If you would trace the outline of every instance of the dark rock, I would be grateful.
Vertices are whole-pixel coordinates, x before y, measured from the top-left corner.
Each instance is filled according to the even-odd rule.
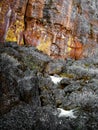
[[[38,51],[32,47],[17,47],[17,48],[13,46],[7,47],[2,46],[0,49],[1,54],[0,57],[0,80],[1,84],[0,89],[0,130],[20,130],[18,129],[25,130],[44,130],[42,129],[49,130],[73,130],[77,129],[82,130],[98,130],[98,89],[97,66],[96,68],[97,63],[97,59],[95,56],[92,60],[92,57],[86,61],[86,59],[77,61],[72,61],[68,59],[66,62],[60,60],[56,61],[56,62],[52,60],[47,56]],[[58,117],[59,113],[57,109],[59,107],[65,110],[69,110],[73,109],[75,110],[74,114],[78,117],[77,118],[63,117]],[[65,76],[58,84],[54,84],[51,79],[49,75],[49,71],[46,72],[48,64],[52,67],[51,72],[54,71],[54,75],[61,74],[58,76]],[[55,67],[60,68],[57,74],[55,70]],[[66,76],[74,74],[70,78]],[[96,75],[96,77],[93,76]],[[91,63],[89,64],[86,63]]]
[[[35,103],[35,107],[37,105],[40,105],[40,102],[37,95],[39,95],[39,89],[38,91],[39,86],[37,76],[35,72],[33,71],[28,71],[30,70],[29,67],[26,67],[26,63],[22,61],[23,59],[22,55],[19,52],[19,47],[17,51],[12,47],[4,47],[1,54],[0,61],[0,80],[1,81],[0,94],[1,99],[0,106],[1,106],[0,109],[1,113],[0,114],[3,114],[12,109],[12,107],[13,107],[18,104],[22,101],[27,103],[31,103],[33,106]],[[24,66],[24,70],[23,68]]]
[[[71,80],[69,78],[65,78],[61,80],[60,83],[62,89],[69,85],[70,83],[71,85]]]
[[[24,101],[24,102],[32,104],[34,106],[40,106],[39,93],[39,86],[38,81],[39,83],[37,76],[35,75],[33,76],[29,76],[25,77],[22,79],[18,81],[18,87],[20,94],[20,100]]]
[[[47,106],[47,105],[51,106],[55,106],[56,105],[55,100],[54,94],[52,90],[54,88],[55,90],[55,85],[53,84],[49,78],[39,77],[39,86],[40,94],[41,106]]]
[[[22,130],[26,130],[26,129],[30,130],[34,129],[32,130],[40,130],[38,129],[42,130],[44,129],[47,130],[65,130],[63,129],[69,130],[73,130],[74,126],[74,121],[72,124],[72,120],[68,119],[61,119],[63,120],[56,118],[58,117],[53,114],[54,113],[54,109],[52,108],[47,107],[43,108],[38,107],[35,109],[34,109],[28,104],[20,104],[20,105],[11,110],[10,112],[4,115],[0,118],[0,129],[3,130],[10,130],[8,129],[16,130],[20,129]],[[70,124],[71,122],[71,126]]]
[[[20,103],[22,104],[15,106],[17,107],[12,108],[11,111],[6,114],[3,115],[0,119],[0,129],[3,130],[9,130],[9,129],[13,130],[17,130],[19,129],[23,130],[26,129],[24,130],[28,129],[31,130],[32,128],[32,124],[34,111],[33,110],[30,106],[30,105],[24,103]]]
[[[39,71],[39,72],[43,72],[44,73],[46,69],[47,64],[51,61],[51,58],[50,58],[46,55],[42,53],[33,47],[27,47],[29,48],[24,47],[22,48],[24,49],[20,48],[21,53],[22,51],[23,53],[22,52],[23,60],[27,66],[29,66],[30,69],[35,70],[35,69]]]
[[[57,61],[53,62],[51,62],[47,65],[46,72],[51,75],[56,74],[60,74],[62,72],[65,65],[65,62],[61,61],[60,63],[58,59]]]

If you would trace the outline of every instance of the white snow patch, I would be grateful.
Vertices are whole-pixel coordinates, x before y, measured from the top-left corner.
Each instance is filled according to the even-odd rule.
[[[59,117],[65,117],[76,118],[76,116],[74,114],[75,109],[74,111],[74,109],[67,111],[69,110],[65,110],[61,108],[57,108],[57,110],[61,111],[60,112],[58,116]]]
[[[51,79],[54,84],[57,84],[64,78],[60,77],[50,76]]]

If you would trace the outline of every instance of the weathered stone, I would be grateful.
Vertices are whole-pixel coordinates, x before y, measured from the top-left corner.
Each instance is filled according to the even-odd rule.
[[[65,64],[63,63],[59,63],[59,61],[55,61],[57,62],[52,63],[54,62],[51,62],[47,65],[46,72],[51,75],[54,74],[60,74],[63,70]]]
[[[86,130],[91,129],[98,130],[98,78],[97,71],[95,72],[93,71],[97,70],[98,64],[97,56],[92,58],[85,59],[77,61],[73,60],[68,60],[62,62],[61,60],[53,61],[47,56],[38,51],[33,47],[20,47],[14,43],[0,45],[0,79],[1,83],[0,92],[0,130],[10,130],[8,129],[16,130],[20,129],[23,130],[33,130],[31,129],[38,130],[44,130],[42,129],[49,130],[71,130],[75,129]],[[63,77],[65,72],[65,78],[60,83],[56,84],[51,80],[50,76],[46,71],[47,64],[52,63],[58,66],[62,64],[64,65],[63,72],[60,73]],[[58,111],[58,107],[62,108],[66,110],[74,109],[74,114],[76,117],[75,119],[71,118],[63,117],[58,116],[60,112]],[[66,78],[66,74],[74,74],[74,77]],[[80,69],[76,70],[80,65]],[[96,77],[92,74],[96,73]],[[90,74],[92,76],[89,78]],[[63,84],[63,89],[62,87]]]
[[[39,90],[37,90],[39,87],[39,82],[37,78],[37,72],[43,71],[47,62],[50,58],[48,60],[47,56],[43,55],[45,56],[40,55],[40,57],[38,56],[38,52],[35,51],[35,54],[33,48],[31,49],[33,55],[30,58],[30,49],[29,51],[25,50],[25,48],[21,50],[19,47],[14,45],[14,43],[12,44],[8,44],[3,47],[3,45],[0,49],[1,54],[0,57],[0,75],[1,73],[0,79],[1,83],[0,92],[0,100],[1,98],[0,105],[0,115],[6,113],[11,110],[13,106],[17,105],[21,102],[24,102],[29,103],[35,106],[39,104],[40,107],[40,100],[36,98],[39,92]],[[28,61],[25,59],[22,57],[27,57],[28,59]],[[32,59],[32,57],[35,57],[35,58]],[[18,52],[20,51],[21,53]],[[38,61],[37,59],[38,57]],[[36,54],[36,57],[35,56]]]
[[[1,29],[0,29],[1,31],[0,36],[1,34],[0,38],[0,42],[4,42],[5,40],[10,41],[17,41],[18,44],[23,44],[23,39],[24,23],[24,18],[26,6],[26,0],[25,1],[21,0],[22,1],[18,0],[18,1],[13,0],[9,0],[5,1],[4,0],[0,1],[0,3],[1,7],[0,5],[1,10],[0,12],[1,18],[0,16],[1,20],[0,21]]]
[[[91,56],[93,55],[93,51],[96,46],[95,46],[98,42],[98,31],[97,27],[98,27],[97,9],[98,1],[94,0],[93,1],[77,0],[20,0],[17,1],[13,0],[8,0],[6,1],[2,0],[0,3],[0,41],[3,42],[7,40],[17,41],[18,44],[26,44],[34,46],[40,46],[37,48],[41,50],[45,53],[49,55],[53,58],[60,58],[65,59],[69,57],[76,59],[84,58],[85,57]],[[80,50],[79,47],[77,50],[77,43],[81,45],[81,46]],[[68,47],[74,44],[74,50],[72,47]],[[90,54],[88,50],[91,49],[92,53]]]

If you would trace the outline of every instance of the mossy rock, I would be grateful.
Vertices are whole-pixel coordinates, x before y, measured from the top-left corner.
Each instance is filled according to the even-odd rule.
[[[75,78],[74,74],[69,73],[71,74],[67,73],[63,73],[59,75],[62,77],[71,78]]]
[[[41,70],[40,66],[37,65],[33,60],[33,59],[32,55],[29,55],[23,58],[23,60],[24,64],[30,68],[32,70],[36,70],[40,71]]]

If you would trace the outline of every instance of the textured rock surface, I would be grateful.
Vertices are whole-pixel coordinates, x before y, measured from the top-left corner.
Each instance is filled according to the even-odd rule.
[[[82,58],[82,57],[90,55],[89,51],[87,50],[90,48],[92,52],[92,50],[98,42],[98,10],[97,12],[98,6],[98,1],[96,0],[64,0],[16,0],[18,1],[12,0],[1,0],[0,3],[0,41],[8,40],[16,41],[17,39],[18,44],[23,44],[23,42],[26,44],[36,46],[41,45],[37,48],[43,51],[47,54],[54,58],[61,58],[65,59],[66,57],[70,57],[76,59]],[[80,49],[77,45],[81,45]]]
[[[0,130],[20,130],[18,129],[25,130],[44,130],[42,129],[49,130],[73,130],[77,129],[82,130],[98,130],[98,63],[97,56],[95,57],[77,61],[68,59],[65,61],[60,60],[56,61],[51,60],[48,56],[43,54],[37,50],[33,47],[20,47],[14,43],[8,43],[6,44],[0,45],[0,80],[1,84],[0,91]],[[56,111],[58,107],[65,109],[65,110],[76,109],[76,114],[77,118],[73,119],[64,117],[58,117],[59,111]],[[52,75],[59,76],[63,78],[58,84],[54,84],[49,74],[53,71]],[[58,71],[56,67],[60,69]],[[56,63],[55,65],[54,67],[54,63]]]
[[[0,42],[4,42],[5,40],[10,41],[17,41],[18,44],[23,44],[23,39],[24,23],[24,14],[25,16],[26,2],[27,4],[26,0],[8,0],[4,1],[6,0],[1,0],[0,3]]]

